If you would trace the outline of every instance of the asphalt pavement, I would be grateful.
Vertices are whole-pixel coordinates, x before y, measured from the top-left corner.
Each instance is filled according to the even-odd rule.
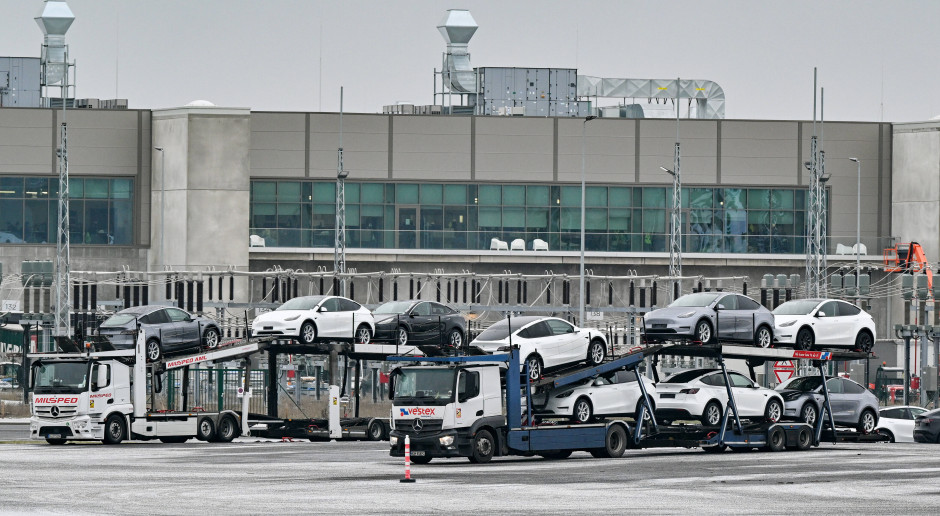
[[[240,438],[230,444],[132,442],[110,447],[96,443],[51,446],[44,443],[0,444],[4,480],[0,495],[0,512],[192,514],[221,513],[345,514],[516,513],[553,514],[691,513],[696,514],[885,514],[940,513],[940,445],[863,443],[824,444],[807,452],[760,452],[707,454],[699,450],[673,449],[629,450],[621,459],[594,459],[581,451],[560,462],[536,458],[498,458],[483,466],[452,458],[412,467],[415,484],[400,484],[404,469],[401,459],[389,457],[386,442],[282,442]]]

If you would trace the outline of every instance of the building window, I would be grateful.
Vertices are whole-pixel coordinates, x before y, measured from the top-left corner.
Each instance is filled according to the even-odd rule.
[[[403,183],[346,182],[347,247],[369,249],[406,249],[487,250],[493,237],[508,242],[521,238],[530,250],[535,239],[545,240],[551,250],[580,250],[581,238],[580,215],[581,195],[580,186],[562,185]],[[751,253],[802,254],[805,248],[805,191],[797,189],[751,188],[692,188],[684,188],[681,217],[682,251],[692,253]],[[631,252],[668,252],[671,206],[671,191],[663,186],[589,186],[585,193],[585,248],[590,251]],[[278,181],[260,180],[251,182],[250,232],[265,237],[267,247],[333,247],[335,239],[335,183],[331,181]],[[84,195],[86,204],[97,202],[103,187],[98,183],[85,185],[95,196]],[[43,214],[37,207],[22,210],[23,216],[41,220]],[[19,192],[23,188],[12,184],[1,191]],[[80,209],[87,211],[101,208],[91,204]],[[110,184],[112,197],[118,186]]]
[[[102,245],[129,245],[133,243],[133,178],[120,178],[72,177],[69,181],[69,236],[71,244]],[[58,177],[25,177],[3,176],[0,180],[0,244],[55,244],[58,220]]]

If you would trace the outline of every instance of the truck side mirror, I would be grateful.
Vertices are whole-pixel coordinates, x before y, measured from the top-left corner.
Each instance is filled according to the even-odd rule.
[[[97,368],[97,373],[95,382],[95,386],[96,390],[101,389],[108,386],[109,380],[109,370],[110,366],[103,364],[99,364]]]

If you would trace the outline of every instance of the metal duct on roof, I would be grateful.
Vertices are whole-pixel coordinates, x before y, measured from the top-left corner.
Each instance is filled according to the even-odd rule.
[[[46,0],[43,9],[38,17],[34,18],[44,35],[44,43],[47,48],[43,57],[45,64],[45,85],[60,85],[65,77],[66,64],[65,49],[65,34],[74,20],[73,14],[65,1],[53,0]]]
[[[652,98],[675,99],[677,95],[677,80],[603,78],[579,75],[577,83],[577,93],[579,97],[642,98]],[[678,87],[678,98],[695,99],[697,104],[697,118],[704,119],[723,119],[725,115],[725,97],[722,89],[716,82],[705,80],[680,80]]]
[[[460,9],[450,9],[437,27],[447,43],[442,72],[452,91],[464,93],[475,93],[477,90],[475,73],[471,65],[468,50],[468,43],[477,29],[478,26],[469,11]]]

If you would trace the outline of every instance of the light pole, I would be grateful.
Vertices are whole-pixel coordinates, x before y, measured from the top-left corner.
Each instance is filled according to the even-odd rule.
[[[598,117],[592,115],[586,117],[582,123],[581,154],[582,159],[581,176],[581,203],[580,232],[580,260],[579,303],[579,326],[584,326],[585,292],[585,201],[586,197],[585,174],[585,145],[586,123]]]
[[[679,296],[681,289],[678,287],[681,275],[681,180],[679,175],[676,171],[660,166],[660,169],[672,176],[673,182],[673,190],[670,229],[670,263],[669,274],[673,279],[673,300],[676,300]]]
[[[164,241],[165,227],[165,156],[163,147],[154,147],[154,150],[160,152],[161,156],[161,216],[160,247],[160,260],[161,270],[164,270],[166,265]]]
[[[860,197],[861,175],[861,170],[860,159],[853,157],[848,160],[855,162],[857,166],[857,230],[855,250],[856,258],[856,277],[860,276],[860,252],[861,248],[860,237]],[[855,285],[858,285],[857,281]]]

